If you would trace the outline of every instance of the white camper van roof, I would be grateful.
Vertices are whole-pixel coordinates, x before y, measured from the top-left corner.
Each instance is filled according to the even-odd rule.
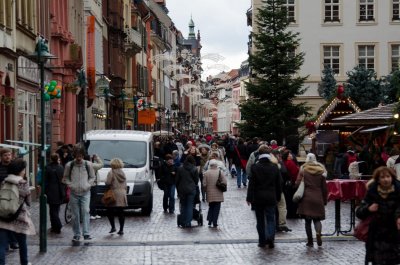
[[[114,140],[112,139],[119,140],[148,141],[152,139],[152,133],[150,132],[141,131],[127,130],[93,130],[86,132],[84,139],[85,141],[88,140]]]

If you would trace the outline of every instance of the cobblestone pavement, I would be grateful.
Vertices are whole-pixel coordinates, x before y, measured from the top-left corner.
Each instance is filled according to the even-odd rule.
[[[181,229],[176,226],[176,214],[165,214],[162,209],[162,192],[155,186],[154,193],[154,205],[153,212],[150,217],[145,217],[134,211],[127,218],[123,236],[111,235],[107,234],[110,228],[107,217],[91,221],[91,234],[95,239],[88,245],[72,246],[71,241],[73,235],[71,225],[66,225],[60,235],[48,234],[48,241],[47,254],[39,253],[39,235],[28,237],[29,256],[32,264],[97,264],[242,264],[307,264],[362,264],[365,252],[363,243],[355,240],[350,236],[339,236],[323,237],[323,247],[306,248],[305,243],[304,221],[296,219],[288,219],[288,226],[294,231],[286,233],[277,233],[275,249],[261,249],[257,247],[257,234],[255,226],[255,215],[245,203],[246,189],[237,189],[236,184],[236,179],[229,179],[229,186],[221,210],[218,229],[210,228],[206,226],[189,229]],[[323,233],[331,233],[334,229],[334,203],[330,202],[326,208],[327,218],[323,223]],[[343,229],[348,227],[350,211],[349,203],[342,203],[342,219]],[[39,204],[34,202],[31,210],[36,229],[39,230]],[[12,252],[7,255],[8,264],[20,264],[17,252]],[[202,203],[204,217],[208,209],[207,203]],[[175,209],[179,209],[177,201]]]

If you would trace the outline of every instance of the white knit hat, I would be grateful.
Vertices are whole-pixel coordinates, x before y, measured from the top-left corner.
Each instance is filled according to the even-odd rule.
[[[317,162],[317,160],[315,154],[311,153],[308,153],[305,161],[306,163],[309,162]]]

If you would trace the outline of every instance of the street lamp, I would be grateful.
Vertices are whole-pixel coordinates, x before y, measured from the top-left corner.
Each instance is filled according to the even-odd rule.
[[[159,113],[159,123],[160,137],[162,134],[162,113],[164,109],[163,108],[160,103],[157,108],[157,109]]]
[[[126,94],[124,89],[122,89],[120,94],[119,97],[122,102],[122,110],[123,108],[121,118],[122,125],[121,123],[122,126],[122,129],[125,129],[125,101],[127,98]]]
[[[44,65],[48,59],[54,59],[58,57],[52,55],[49,51],[48,45],[45,39],[39,38],[36,45],[34,53],[28,56],[30,58],[34,60],[39,64],[40,68],[40,88],[41,120],[41,151],[40,168],[42,176],[41,184],[40,205],[40,228],[39,232],[40,240],[40,252],[47,252],[47,208],[46,203],[47,199],[45,193],[45,183],[46,151],[46,139],[45,114],[45,101],[44,97],[45,92],[44,81]]]
[[[105,97],[106,109],[106,120],[105,125],[106,129],[110,129],[111,126],[110,125],[109,113],[110,105],[110,98],[114,97],[114,95],[110,93],[110,89],[107,87],[105,87],[103,91],[103,96]]]
[[[133,97],[134,109],[134,130],[138,130],[138,105],[137,107],[138,102],[138,98],[136,95]]]
[[[167,123],[167,136],[169,137],[170,120],[170,109],[167,109],[165,115],[166,115]]]

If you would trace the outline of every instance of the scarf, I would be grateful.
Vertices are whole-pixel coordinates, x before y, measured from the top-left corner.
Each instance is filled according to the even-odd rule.
[[[390,185],[392,186],[390,188],[385,190],[380,187],[382,186],[378,185],[377,190],[380,196],[385,199],[387,198],[389,194],[395,191],[394,185]]]

